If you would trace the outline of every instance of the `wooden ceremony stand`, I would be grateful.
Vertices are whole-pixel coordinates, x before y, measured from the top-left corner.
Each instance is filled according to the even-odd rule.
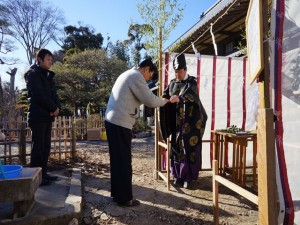
[[[257,141],[256,134],[237,135],[230,133],[214,131],[215,137],[214,142],[213,167],[213,194],[214,216],[214,224],[217,225],[219,224],[219,217],[218,194],[218,187],[219,183],[234,191],[257,205],[258,205],[258,196],[249,191],[245,189],[246,185],[246,153],[248,140],[253,142],[253,153],[252,176],[253,188],[257,189],[257,163],[256,159],[257,153]],[[232,143],[233,146],[232,151],[232,168],[225,167],[225,147],[228,143]],[[227,178],[227,174],[231,175],[229,180]]]
[[[230,133],[215,131],[214,133],[215,137],[214,142],[214,160],[218,160],[218,173],[222,176],[226,176],[226,174],[231,174],[231,181],[245,188],[247,179],[246,168],[247,170],[246,161],[246,157],[248,142],[253,142],[252,154],[252,158],[253,162],[251,167],[252,171],[251,176],[252,174],[252,187],[257,189],[257,159],[256,161],[257,153],[257,137],[256,133],[252,133],[240,135]],[[225,166],[225,147],[228,143],[232,143],[232,167],[230,168]]]

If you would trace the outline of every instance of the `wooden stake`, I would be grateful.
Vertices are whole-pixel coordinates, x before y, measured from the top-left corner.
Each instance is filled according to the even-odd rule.
[[[219,225],[219,203],[218,205],[219,199],[218,200],[219,193],[218,182],[216,181],[216,177],[218,174],[218,170],[219,170],[218,166],[218,162],[217,160],[213,160],[212,164],[213,168],[213,203],[214,221],[214,225]]]

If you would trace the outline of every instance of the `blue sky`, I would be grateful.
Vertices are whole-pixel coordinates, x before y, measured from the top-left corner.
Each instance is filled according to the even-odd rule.
[[[108,34],[111,38],[111,40],[114,44],[117,40],[123,40],[128,38],[127,33],[130,22],[133,21],[137,23],[146,23],[141,18],[136,6],[137,2],[141,2],[141,0],[49,0],[52,6],[56,6],[61,9],[66,19],[66,25],[72,25],[77,26],[79,21],[84,25],[89,25],[93,27],[96,33],[101,33],[105,40]],[[175,29],[171,33],[169,39],[163,45],[163,49],[167,47],[195,24],[199,20],[199,16],[213,5],[218,0],[179,0],[181,4],[185,5],[185,8],[183,18]],[[22,62],[18,66],[18,72],[16,78],[16,85],[20,87],[24,87],[23,74],[28,66],[26,60],[25,50],[21,47],[13,54],[20,58]],[[0,74],[3,81],[8,81],[10,76],[5,73],[8,69],[1,66],[0,69]],[[52,51],[60,48],[54,45],[45,46]]]

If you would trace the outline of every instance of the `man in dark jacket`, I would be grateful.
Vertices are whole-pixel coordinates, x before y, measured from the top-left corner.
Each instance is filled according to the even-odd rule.
[[[42,181],[41,185],[49,185],[52,181],[57,179],[57,177],[48,175],[47,172],[47,164],[51,147],[51,136],[52,122],[54,121],[54,117],[58,116],[60,109],[60,103],[57,95],[53,78],[54,78],[55,73],[50,70],[52,63],[52,53],[46,49],[40,49],[36,54],[37,65],[31,67],[31,68],[25,75],[25,79],[27,84],[29,103],[28,124],[32,132],[32,146],[30,167],[42,167]]]

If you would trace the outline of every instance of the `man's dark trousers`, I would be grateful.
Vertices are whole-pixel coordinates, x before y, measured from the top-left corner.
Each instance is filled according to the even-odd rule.
[[[133,199],[132,188],[132,165],[131,152],[132,130],[113,124],[109,122],[105,121],[105,125],[109,146],[110,162],[111,184],[111,196],[116,203],[123,204]]]
[[[31,159],[30,166],[33,167],[41,167],[42,169],[42,174],[43,178],[46,174],[47,170],[47,164],[50,153],[51,145],[51,138],[52,122],[40,122],[32,124],[29,125],[31,129],[32,133],[32,144]]]

